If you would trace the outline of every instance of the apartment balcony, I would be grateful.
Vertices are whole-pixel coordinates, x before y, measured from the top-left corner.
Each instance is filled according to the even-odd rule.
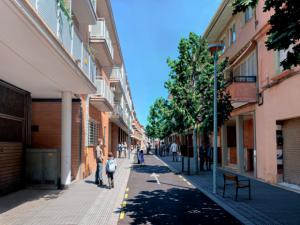
[[[115,103],[113,112],[111,113],[110,120],[125,130],[130,131],[131,129],[130,124],[128,120],[128,116],[126,116],[126,113],[124,109],[119,103]]]
[[[113,45],[110,37],[109,30],[108,31],[104,18],[99,18],[101,19],[98,19],[95,25],[91,25],[90,28],[90,44],[95,50],[95,55],[96,57],[104,68],[107,67],[111,68],[113,66],[114,52]]]
[[[257,93],[256,80],[256,76],[233,76],[227,88],[227,91],[230,93],[231,97],[232,104],[234,108],[237,108],[248,103],[253,103],[257,101]]]
[[[125,74],[122,68],[120,67],[114,67],[112,70],[110,77],[110,80],[111,84],[115,87],[115,91],[118,93],[127,93],[126,85],[126,81]]]
[[[61,98],[62,91],[68,91],[78,94],[90,94],[96,91],[93,81],[96,73],[96,68],[92,57],[85,48],[80,39],[76,42],[74,29],[67,17],[58,6],[57,0],[45,0],[11,1],[0,1],[0,12],[3,19],[0,22],[3,32],[0,33],[0,56],[2,64],[0,71],[0,79],[19,87],[30,92],[33,98]]]
[[[114,109],[114,95],[110,88],[109,84],[103,79],[96,79],[95,82],[95,84],[97,88],[97,93],[91,97],[91,104],[93,104],[99,111],[106,112],[112,112]]]
[[[72,10],[76,16],[79,22],[83,24],[92,25],[96,24],[97,20],[96,11],[96,0],[72,0]]]
[[[57,0],[30,0],[32,5],[38,14],[44,21],[63,46],[72,57],[77,64],[85,73],[88,78],[92,81],[94,81],[96,73],[96,67],[93,58],[89,52],[81,39],[77,33],[75,27],[71,23],[68,18],[62,10],[58,8],[57,4]],[[72,1],[76,6],[77,2],[81,2],[82,5],[87,0],[81,1]],[[93,4],[88,0],[90,2],[88,4]]]

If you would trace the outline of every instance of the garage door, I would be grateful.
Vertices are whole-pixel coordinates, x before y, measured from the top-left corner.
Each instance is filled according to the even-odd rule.
[[[29,118],[30,96],[28,93],[1,81],[0,82],[0,195],[19,189],[22,186],[24,177],[24,164],[25,158],[24,148],[27,144],[28,136]]]
[[[296,184],[300,185],[300,118],[296,118],[298,119],[293,119],[285,121],[283,124],[283,153],[284,181],[288,183]]]

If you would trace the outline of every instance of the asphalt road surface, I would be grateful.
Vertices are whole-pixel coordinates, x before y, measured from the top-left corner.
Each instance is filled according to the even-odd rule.
[[[240,222],[194,187],[186,180],[182,177],[173,173],[159,160],[152,155],[145,156],[145,166],[133,165],[128,183],[128,198],[125,194],[125,202],[123,210],[123,215],[119,220],[119,225],[132,224],[170,224],[179,225],[183,224],[187,225],[194,224],[240,224]]]

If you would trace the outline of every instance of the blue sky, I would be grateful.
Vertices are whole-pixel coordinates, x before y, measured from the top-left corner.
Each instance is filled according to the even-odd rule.
[[[187,37],[190,31],[202,35],[222,0],[111,0],[114,15],[120,41],[123,55],[131,89],[134,105],[139,120],[143,125],[147,125],[147,118],[150,105],[160,96],[167,97],[167,92],[164,87],[164,82],[168,79],[169,69],[166,63],[168,57],[175,58],[177,55],[177,47],[181,37]]]

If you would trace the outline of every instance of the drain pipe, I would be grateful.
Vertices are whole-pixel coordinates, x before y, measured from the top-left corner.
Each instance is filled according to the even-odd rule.
[[[86,101],[85,114],[85,146],[88,147],[88,140],[89,124],[89,107],[90,95],[87,95]]]

